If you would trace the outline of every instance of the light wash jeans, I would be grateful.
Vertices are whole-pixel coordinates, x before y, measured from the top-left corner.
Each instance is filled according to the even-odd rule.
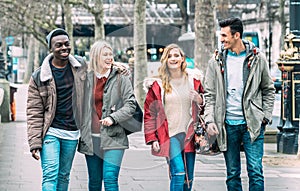
[[[43,142],[41,153],[41,163],[43,175],[42,186],[42,191],[67,191],[69,183],[69,178],[72,165],[78,142],[78,140],[69,140],[58,138],[54,136],[50,135],[46,135]]]
[[[124,153],[124,149],[116,150],[109,150],[101,151],[100,153],[100,138],[94,137],[93,136],[94,155],[90,156],[91,155],[85,155],[88,170],[88,174],[89,178],[88,185],[89,191],[101,191],[102,189],[102,179],[104,182],[105,191],[118,191],[119,189],[118,180],[120,169]]]
[[[195,152],[184,153],[183,148],[184,150],[184,145],[185,133],[180,133],[170,138],[170,161],[168,161],[170,166],[171,179],[170,186],[170,191],[191,191],[193,182],[194,172],[195,156]],[[188,173],[189,183],[185,182],[186,172]],[[186,164],[186,168],[185,170],[184,158],[185,156]]]
[[[264,132],[265,126],[261,127],[260,135],[258,137],[254,142],[251,142],[249,133],[246,124],[242,125],[230,125],[226,124],[227,140],[227,150],[224,154],[227,170],[227,178],[226,182],[228,191],[242,191],[241,176],[240,178],[241,170],[241,160],[240,155],[241,143],[242,141],[246,158],[246,162],[249,180],[249,191],[264,191],[264,181],[262,161],[264,145]]]

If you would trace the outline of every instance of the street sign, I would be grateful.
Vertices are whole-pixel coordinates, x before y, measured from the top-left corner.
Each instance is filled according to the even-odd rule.
[[[5,41],[8,46],[9,46],[13,45],[14,41],[14,37],[13,36],[9,36],[5,38]]]

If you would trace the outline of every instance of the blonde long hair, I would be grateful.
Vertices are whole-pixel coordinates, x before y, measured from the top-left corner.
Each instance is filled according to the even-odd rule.
[[[187,76],[186,69],[187,66],[186,59],[185,55],[182,49],[176,44],[169,44],[169,45],[165,47],[163,54],[160,61],[162,65],[160,67],[158,71],[160,79],[162,80],[162,83],[165,93],[170,93],[172,92],[172,88],[170,84],[170,73],[167,65],[168,57],[169,54],[172,49],[178,49],[181,55],[184,59],[181,65],[181,71],[185,74],[183,75]]]
[[[89,69],[93,71],[97,71],[97,66],[101,56],[101,52],[103,48],[106,48],[104,47],[111,49],[113,51],[111,46],[110,45],[110,44],[103,40],[98,40],[100,41],[96,41],[92,46],[90,50],[90,56]]]

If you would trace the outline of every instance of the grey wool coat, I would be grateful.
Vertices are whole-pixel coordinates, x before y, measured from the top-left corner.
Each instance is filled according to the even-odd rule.
[[[111,126],[101,126],[100,131],[100,148],[104,150],[115,149],[126,149],[129,147],[128,140],[125,130],[120,124],[124,121],[130,118],[134,114],[136,107],[135,103],[136,101],[132,85],[128,76],[120,75],[116,69],[112,69],[104,88],[103,99],[102,115],[102,119],[109,116],[113,119],[115,123]],[[91,129],[92,123],[92,118],[94,103],[94,99],[95,75],[93,71],[88,71],[87,76],[85,87],[84,105],[82,117],[82,124],[80,127],[81,135],[78,147],[78,151],[84,154],[92,155],[94,150],[92,142],[92,133]]]

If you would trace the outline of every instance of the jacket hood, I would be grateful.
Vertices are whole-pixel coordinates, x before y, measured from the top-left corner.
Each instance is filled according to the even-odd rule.
[[[157,81],[157,82],[160,86],[161,88],[162,86],[162,80],[160,78],[156,77],[147,77],[149,78],[145,78],[143,82],[143,88],[146,93],[148,92],[154,82]]]
[[[256,53],[257,53],[259,52],[259,48],[255,46],[256,45],[252,42],[247,40],[242,39],[244,40],[242,40],[246,48],[247,55],[252,54],[254,54],[254,49],[256,49]]]
[[[46,81],[53,78],[51,68],[49,62],[52,57],[53,59],[53,53],[50,54],[44,59],[42,64],[41,67],[40,78],[42,82]],[[75,57],[71,55],[69,55],[69,60],[70,64],[74,67],[81,67],[81,64],[77,61]]]
[[[246,54],[247,56],[252,55],[250,54],[255,54],[259,52],[259,48],[255,46],[256,45],[252,42],[247,40],[242,39],[242,41],[245,46],[246,50]],[[223,55],[227,55],[228,50],[222,49],[221,48],[221,53],[222,51]],[[255,49],[255,53],[254,53],[254,49]]]

